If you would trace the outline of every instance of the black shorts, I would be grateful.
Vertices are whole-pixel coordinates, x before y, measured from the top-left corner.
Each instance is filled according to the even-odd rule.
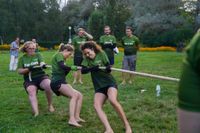
[[[50,84],[52,91],[58,96],[60,96],[60,94],[59,90],[62,84],[66,84],[68,83],[64,80],[57,80],[59,81],[51,82]]]
[[[74,56],[74,65],[79,66],[81,66],[82,60],[83,62],[83,57],[81,56]]]
[[[23,85],[27,93],[28,93],[27,90],[27,88],[31,85],[33,85],[37,87],[37,89],[44,91],[44,89],[40,87],[40,83],[45,79],[49,79],[49,78],[46,74],[45,76],[39,77],[35,79],[34,79],[31,81],[26,80],[28,81],[24,81]]]
[[[101,88],[97,90],[95,90],[95,93],[101,93],[107,96],[108,96],[107,93],[109,88],[112,87],[118,89],[117,85],[109,85],[109,86]]]

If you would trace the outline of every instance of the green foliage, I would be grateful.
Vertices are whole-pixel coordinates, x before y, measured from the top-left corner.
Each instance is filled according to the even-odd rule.
[[[194,27],[190,24],[190,20],[192,19],[187,19],[186,16],[181,15],[182,13],[180,11],[179,7],[181,7],[181,2],[178,0],[171,0],[167,1],[159,0],[152,0],[148,1],[144,0],[137,0],[133,8],[133,13],[132,18],[130,18],[128,22],[126,23],[135,27],[135,32],[139,37],[143,43],[148,44],[151,46],[163,45],[167,45],[172,46],[179,42],[180,41],[184,41],[188,39],[192,36],[193,32],[192,28],[190,27]],[[150,3],[154,3],[155,4],[150,4]]]
[[[100,11],[97,10],[95,11],[91,14],[91,18],[90,16],[88,23],[90,24],[88,24],[90,32],[91,32],[94,38],[94,40],[98,40],[101,35],[103,34],[104,20],[104,14]]]
[[[1,0],[0,3],[0,19],[1,17],[0,26],[0,36],[3,38],[4,42],[10,43],[12,41],[18,36],[23,39],[27,40],[31,40],[33,38],[37,38],[37,40],[47,41],[56,40],[62,40],[63,32],[61,15],[61,11],[59,10],[59,6],[56,0],[27,0],[29,1],[23,0]]]

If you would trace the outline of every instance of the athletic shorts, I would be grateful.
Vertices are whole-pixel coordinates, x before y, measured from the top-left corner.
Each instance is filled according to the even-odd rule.
[[[108,57],[110,64],[110,65],[114,65],[114,57]]]
[[[128,56],[124,56],[123,60],[122,69],[133,71],[137,70],[136,69],[136,55],[132,55]]]
[[[37,87],[37,91],[38,89],[44,91],[44,89],[40,87],[40,83],[45,79],[49,79],[48,75],[47,75],[34,79],[31,80],[33,81],[24,81],[23,85],[27,93],[28,93],[27,90],[27,88],[31,85],[33,85]]]
[[[83,57],[81,56],[74,56],[74,65],[77,66],[81,66],[82,60],[83,62]]]
[[[59,90],[62,84],[66,84],[68,83],[64,80],[60,80],[53,82],[51,81],[50,85],[53,92],[58,96],[60,96],[60,94]]]
[[[101,93],[107,96],[108,96],[107,93],[109,88],[112,87],[118,89],[117,86],[118,85],[109,85],[109,86],[101,88],[97,90],[95,90],[95,93]]]

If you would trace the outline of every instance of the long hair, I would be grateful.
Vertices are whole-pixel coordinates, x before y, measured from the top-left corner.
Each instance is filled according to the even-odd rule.
[[[26,41],[20,48],[20,51],[25,52],[23,53],[28,52],[26,50],[30,45],[34,45],[36,48],[36,44],[34,42],[30,41]]]
[[[68,44],[61,43],[59,46],[59,52],[61,52],[65,50],[72,52],[74,51],[74,47],[72,45]]]
[[[102,51],[101,47],[95,42],[93,41],[89,41],[85,42],[85,43],[81,45],[81,51],[83,51],[85,49],[89,49],[94,50],[95,53],[98,53]]]

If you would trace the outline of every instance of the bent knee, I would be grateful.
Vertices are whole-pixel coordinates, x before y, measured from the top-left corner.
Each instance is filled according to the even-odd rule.
[[[28,95],[31,96],[35,96],[37,92],[37,88],[33,87],[29,88],[27,88]]]
[[[74,92],[71,96],[71,98],[76,99],[78,99],[79,95],[77,92]]]

